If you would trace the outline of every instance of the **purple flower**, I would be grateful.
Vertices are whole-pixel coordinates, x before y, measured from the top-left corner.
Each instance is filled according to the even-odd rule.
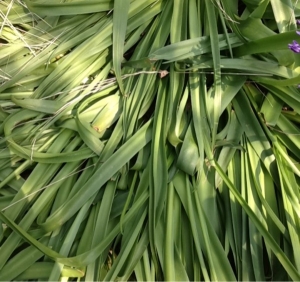
[[[298,20],[300,19],[296,20],[296,24],[299,25],[300,25],[300,20]]]
[[[300,35],[300,31],[296,31],[297,34]]]
[[[293,39],[293,43],[292,44],[288,44],[289,49],[296,53],[300,53],[300,46],[298,42],[294,40]]]

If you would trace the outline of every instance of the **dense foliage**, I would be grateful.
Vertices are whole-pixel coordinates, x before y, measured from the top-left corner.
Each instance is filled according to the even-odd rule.
[[[0,280],[44,281],[73,280],[93,281],[128,280],[179,280],[183,281],[234,280],[300,280],[300,194],[299,190],[300,176],[300,94],[297,86],[300,82],[300,49],[296,18],[300,15],[300,0],[288,0],[67,0],[2,0],[0,4],[0,234]]]

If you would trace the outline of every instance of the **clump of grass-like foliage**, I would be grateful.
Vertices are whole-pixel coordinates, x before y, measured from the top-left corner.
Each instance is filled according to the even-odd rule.
[[[0,6],[0,280],[11,281],[65,281],[79,279],[83,281],[148,280],[215,281],[234,280],[300,280],[300,194],[299,190],[300,176],[300,94],[297,86],[300,82],[297,25],[297,19],[300,14],[300,2],[293,0],[93,0],[52,1],[36,0],[2,0]]]

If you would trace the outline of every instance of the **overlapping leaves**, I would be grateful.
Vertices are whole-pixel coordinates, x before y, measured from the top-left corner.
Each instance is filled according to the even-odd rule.
[[[300,7],[297,1],[198,1],[194,0],[88,1],[25,1],[1,1],[0,108],[0,181],[0,276],[3,281],[43,279],[54,281],[79,277],[88,281],[109,280],[248,280],[300,280],[299,239],[299,117],[300,111],[297,85],[299,81],[299,59],[286,47],[296,36],[296,17]]]

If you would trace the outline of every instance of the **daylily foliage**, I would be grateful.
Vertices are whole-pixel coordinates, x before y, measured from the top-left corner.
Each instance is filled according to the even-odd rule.
[[[297,41],[300,9],[300,1],[292,0],[171,0],[94,0],[84,1],[2,0],[0,4],[0,260],[0,281],[74,281],[113,281],[117,280],[154,281],[233,281],[300,280],[300,191],[300,141],[300,93],[296,86],[300,81],[300,46]]]

